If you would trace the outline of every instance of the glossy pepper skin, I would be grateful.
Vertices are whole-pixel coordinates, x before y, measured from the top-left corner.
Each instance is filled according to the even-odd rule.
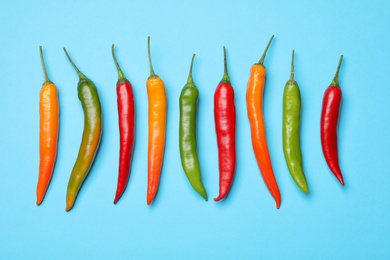
[[[290,78],[285,85],[283,97],[283,125],[282,129],[283,143],[283,149],[287,165],[290,173],[296,184],[303,192],[308,193],[309,191],[305,175],[303,169],[301,148],[300,145],[300,119],[301,101],[300,90],[298,85],[294,78],[294,50],[292,53],[292,58]]]
[[[234,102],[234,90],[231,84],[227,69],[226,54],[226,50],[224,46],[224,74],[214,93],[214,115],[216,132],[218,149],[219,173],[219,193],[218,197],[214,198],[214,201],[219,201],[225,198],[229,192],[234,178],[236,163],[236,110]]]
[[[75,202],[78,193],[91,167],[98,149],[102,132],[102,118],[100,101],[95,84],[82,73],[79,70],[72,61],[65,48],[64,50],[70,62],[76,71],[79,77],[78,88],[78,96],[82,106],[84,114],[84,127],[80,149],[68,183],[66,199],[66,211],[71,210]]]
[[[155,197],[159,186],[160,178],[163,162],[165,143],[166,126],[167,106],[167,99],[164,82],[154,72],[150,52],[150,37],[148,37],[148,53],[150,69],[150,75],[146,83],[148,98],[148,175],[147,198],[147,204],[150,205]]]
[[[114,43],[112,46],[112,56],[118,72],[118,79],[116,87],[118,111],[118,118],[120,137],[119,167],[118,174],[118,179],[116,193],[114,200],[115,205],[121,197],[125,190],[129,179],[132,159],[135,141],[135,110],[134,97],[131,83],[127,79],[121,69],[117,61],[114,50]]]
[[[39,110],[40,112],[40,155],[38,181],[36,191],[37,199],[35,204],[39,205],[42,203],[51,180],[56,160],[58,143],[59,123],[59,106],[58,93],[56,85],[52,83],[48,77],[42,53],[42,47],[39,46],[41,62],[44,73],[45,80],[41,87],[40,94]]]
[[[326,90],[324,94],[322,107],[320,127],[321,135],[321,143],[324,156],[329,167],[332,172],[342,185],[344,186],[344,182],[342,173],[340,169],[338,155],[337,132],[337,128],[339,120],[340,107],[342,98],[342,92],[339,86],[338,76],[342,61],[344,55],[341,55],[335,76],[330,85]]]
[[[203,197],[207,202],[208,198],[207,193],[202,181],[200,167],[197,152],[196,124],[197,114],[197,104],[199,92],[193,80],[192,74],[193,62],[195,57],[195,53],[192,57],[190,69],[187,81],[181,92],[179,100],[180,117],[179,124],[179,142],[181,161],[183,169],[193,189]]]
[[[264,119],[263,114],[263,94],[265,82],[266,70],[263,64],[266,53],[274,36],[272,36],[263,54],[258,63],[255,64],[251,67],[249,79],[247,85],[247,90],[246,97],[248,117],[249,119],[251,131],[251,136],[254,153],[259,167],[264,181],[268,189],[276,202],[276,207],[279,208],[281,203],[281,195],[273,171],[270,157],[267,145]]]

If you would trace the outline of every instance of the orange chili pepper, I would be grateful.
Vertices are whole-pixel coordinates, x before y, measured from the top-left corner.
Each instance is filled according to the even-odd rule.
[[[163,160],[165,141],[167,106],[167,100],[164,83],[159,76],[154,73],[150,52],[150,37],[148,37],[148,53],[150,69],[150,75],[147,80],[146,85],[148,96],[148,126],[149,130],[148,139],[148,176],[147,199],[147,204],[150,205],[155,197],[158,189],[160,178]]]
[[[265,82],[266,69],[263,64],[266,54],[274,36],[272,36],[259,62],[253,65],[250,71],[250,75],[247,88],[246,98],[249,122],[250,122],[252,143],[255,156],[264,181],[268,189],[276,202],[276,207],[279,208],[281,201],[281,196],[273,171],[270,157],[266,141],[266,135],[263,114],[263,94]]]
[[[55,85],[49,80],[44,62],[41,45],[39,48],[41,61],[45,80],[40,91],[40,102],[39,106],[40,114],[40,153],[39,174],[36,192],[37,198],[36,204],[40,205],[44,198],[52,176],[56,159],[59,127],[59,103],[57,89]]]

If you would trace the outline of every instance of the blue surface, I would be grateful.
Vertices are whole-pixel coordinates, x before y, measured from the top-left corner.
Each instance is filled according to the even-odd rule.
[[[388,69],[390,60],[389,3],[384,1],[266,1],[205,1],[165,0],[167,1],[3,1],[0,5],[1,40],[0,57],[1,90],[0,99],[0,258],[7,259],[199,259],[383,259],[390,257],[389,150],[390,142]],[[83,123],[82,110],[77,95],[77,77],[62,51],[65,46],[81,71],[96,83],[101,98],[104,120],[104,133],[98,156],[71,212],[65,213],[65,196],[67,183],[80,143]],[[236,92],[237,122],[237,162],[236,176],[228,199],[219,203],[211,200],[218,195],[218,176],[217,153],[213,119],[213,93],[223,74],[223,44],[227,47],[229,73]],[[245,102],[246,85],[251,65],[258,61],[269,38],[274,33],[275,37],[264,63],[268,69],[264,105],[268,142],[275,173],[282,195],[282,205],[278,211],[261,177],[252,152]],[[145,82],[149,74],[146,46],[150,34],[155,71],[165,81],[169,100],[165,157],[159,192],[153,206],[146,206],[147,128],[147,99]],[[57,163],[52,181],[43,204],[39,207],[34,204],[38,164],[39,92],[43,79],[38,50],[39,45],[43,46],[49,76],[58,87],[61,109],[59,146]],[[194,66],[194,79],[200,91],[198,122],[198,146],[203,178],[210,200],[206,202],[192,190],[181,168],[178,143],[178,97],[186,81],[192,53],[197,53]],[[126,192],[117,205],[113,205],[117,178],[118,146],[117,112],[115,86],[117,75],[110,51],[111,43],[115,43],[118,60],[134,88],[137,114],[137,138],[131,175]],[[311,193],[307,196],[298,189],[289,174],[283,157],[281,131],[283,87],[289,76],[291,49],[296,51],[296,78],[302,92],[302,147],[305,170]],[[345,55],[340,74],[343,99],[339,129],[339,154],[346,185],[342,187],[328,169],[321,151],[319,132],[319,119],[323,94],[333,77],[340,54]]]

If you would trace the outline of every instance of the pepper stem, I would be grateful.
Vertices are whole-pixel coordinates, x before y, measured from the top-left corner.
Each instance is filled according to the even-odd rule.
[[[87,77],[79,70],[70,57],[68,53],[64,47],[63,49],[68,59],[72,65],[73,67],[76,71],[78,75],[80,80],[82,79],[86,79]]]
[[[258,63],[256,64],[263,65],[266,54],[271,43],[274,37],[274,35],[272,35],[266,47],[266,48],[263,53]]]
[[[127,81],[127,80],[118,63],[117,59],[115,55],[114,48],[114,44],[112,44],[112,54],[114,61],[115,64],[118,72],[118,83],[121,83]]]
[[[331,83],[332,86],[339,86],[338,76],[342,61],[343,57],[343,55],[341,55],[339,61],[337,69],[334,77]]]
[[[46,67],[44,61],[42,49],[42,46],[39,46],[40,53],[40,57],[43,70],[44,74],[44,76],[45,80],[43,84],[48,84],[52,83],[49,78],[47,74]]]
[[[290,81],[292,81],[293,83],[294,79],[294,49],[292,52],[291,70],[290,75]]]
[[[187,80],[187,84],[193,83],[192,71],[194,59],[195,58],[195,54],[193,54],[190,67],[188,78]]]
[[[151,56],[150,49],[150,36],[148,36],[148,56],[149,60],[150,72],[150,77],[148,78],[155,77],[157,76],[154,71],[153,68]]]
[[[221,83],[229,83],[230,85],[230,78],[228,74],[227,65],[226,50],[225,46],[223,46],[224,58],[224,72],[223,77],[221,81]]]

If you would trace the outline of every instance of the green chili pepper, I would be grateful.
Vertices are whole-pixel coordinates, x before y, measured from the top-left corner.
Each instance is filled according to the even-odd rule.
[[[197,154],[196,127],[197,103],[199,93],[193,81],[192,74],[192,70],[195,53],[192,58],[187,84],[182,89],[179,102],[180,110],[179,135],[179,141],[181,161],[184,171],[191,185],[206,201],[208,200],[207,193],[201,179],[201,175],[198,157]]]
[[[300,189],[306,193],[310,192],[309,191],[302,165],[302,156],[300,146],[300,118],[301,100],[299,87],[297,83],[294,79],[294,50],[292,54],[291,71],[290,78],[285,85],[283,99],[283,148],[286,161],[289,170],[292,177]]]
[[[76,71],[79,77],[78,88],[78,94],[84,113],[84,128],[80,147],[76,162],[73,168],[68,184],[66,200],[66,211],[72,209],[78,193],[90,169],[99,146],[102,130],[102,118],[100,101],[95,84],[82,73],[79,70],[72,61],[65,48],[63,48],[70,62]]]

